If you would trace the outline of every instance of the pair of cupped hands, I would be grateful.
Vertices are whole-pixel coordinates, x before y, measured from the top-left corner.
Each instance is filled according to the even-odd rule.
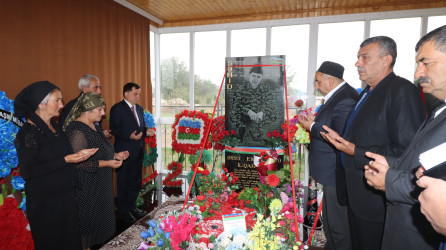
[[[92,156],[97,152],[99,148],[91,148],[89,149],[83,149],[73,154],[72,154],[65,156],[65,161],[68,163],[78,163],[82,162],[86,160]],[[129,152],[127,151],[121,151],[123,152],[115,153],[114,155],[114,159],[105,161],[102,162],[106,163],[102,165],[100,161],[100,165],[108,166],[114,168],[118,168],[123,164],[121,163],[129,157]]]

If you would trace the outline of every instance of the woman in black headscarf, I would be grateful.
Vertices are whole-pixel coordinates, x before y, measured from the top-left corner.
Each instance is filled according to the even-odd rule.
[[[113,188],[112,173],[112,169],[121,167],[123,160],[127,159],[129,155],[128,151],[116,153],[113,146],[104,134],[98,123],[105,114],[105,102],[99,94],[91,92],[82,94],[74,105],[67,117],[63,126],[72,147],[75,151],[87,148],[99,148],[96,154],[87,160],[83,162],[76,164],[76,167],[80,184],[76,192],[78,204],[78,214],[82,244],[83,248],[85,249],[98,244],[104,243],[114,235],[115,231],[115,218]]]
[[[81,249],[81,245],[76,210],[75,186],[77,182],[74,163],[85,161],[97,151],[97,149],[86,149],[73,154],[69,143],[52,118],[59,115],[59,111],[63,107],[62,100],[62,95],[58,87],[47,81],[33,83],[22,90],[16,97],[14,105],[15,114],[20,117],[25,116],[27,121],[16,135],[15,144],[18,154],[20,173],[26,182],[25,186],[27,215],[29,221],[34,242],[35,249]]]

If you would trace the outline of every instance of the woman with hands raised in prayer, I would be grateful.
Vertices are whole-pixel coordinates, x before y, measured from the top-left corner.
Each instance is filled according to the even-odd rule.
[[[115,229],[115,219],[112,174],[113,169],[119,168],[129,155],[128,151],[123,151],[118,153],[114,153],[114,147],[106,137],[101,129],[97,124],[105,113],[105,102],[101,96],[95,93],[85,93],[80,96],[65,120],[63,127],[74,150],[81,150],[87,148],[98,148],[97,152],[94,156],[87,160],[76,164],[80,184],[76,193],[78,201],[78,214],[82,244],[84,249],[103,243],[110,239],[114,235]]]

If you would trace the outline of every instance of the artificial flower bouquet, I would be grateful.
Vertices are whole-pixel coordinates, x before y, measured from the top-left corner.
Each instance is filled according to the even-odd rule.
[[[220,116],[213,119],[210,132],[213,144],[213,148],[218,151],[223,151],[225,147],[225,145],[221,143],[221,141],[225,135],[224,131],[225,129],[225,116]]]
[[[219,143],[223,145],[228,145],[232,147],[234,147],[240,144],[241,140],[239,138],[236,134],[235,130],[228,131],[227,130],[223,131],[222,131],[218,138],[222,138]],[[222,136],[223,134],[223,138]]]
[[[246,188],[240,193],[230,189],[222,179],[216,173],[210,172],[206,175],[201,175],[196,178],[201,184],[198,189],[199,193],[188,207],[182,212],[170,212],[160,218],[159,222],[149,222],[150,228],[141,234],[147,244],[158,249],[204,249],[208,250],[235,249],[302,249],[303,244],[297,245],[298,240],[295,234],[297,225],[295,225],[292,192],[288,170],[269,171],[265,184],[258,183],[259,188]],[[241,213],[245,215],[246,228],[237,228],[229,231],[224,231],[222,220],[222,215]],[[303,189],[299,181],[295,181],[295,191],[301,198]],[[303,220],[301,215],[297,215],[297,222],[302,224]],[[300,205],[300,199],[296,204]]]
[[[177,178],[182,172],[182,164],[174,161],[168,165],[168,170],[172,171],[165,177],[166,178],[162,181],[163,183],[163,185],[170,187],[181,187],[182,183],[182,180]]]
[[[181,213],[173,213],[169,214],[165,217],[161,216],[161,221],[158,223],[153,220],[148,221],[149,228],[145,231],[141,231],[141,237],[147,240],[145,241],[150,244],[149,246],[155,247],[158,249],[170,250],[174,250],[187,249],[191,240],[191,236],[195,231],[199,221],[198,216],[190,214],[188,208],[187,212]]]

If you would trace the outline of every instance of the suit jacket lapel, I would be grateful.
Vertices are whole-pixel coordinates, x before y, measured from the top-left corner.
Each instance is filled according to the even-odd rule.
[[[325,107],[329,106],[332,101],[333,103],[333,101],[338,94],[339,96],[339,92],[340,93],[346,88],[346,84],[347,84],[349,83],[345,83],[344,85],[340,87],[337,91],[335,91],[331,97],[330,96],[329,100],[322,105],[318,112],[318,114],[320,114]],[[316,117],[317,118],[320,115],[317,115]]]
[[[390,82],[394,80],[396,76],[393,71],[381,81],[375,88],[372,93],[369,93],[369,97],[362,106],[361,109],[362,111],[370,105],[372,105],[377,102],[382,102],[382,100],[378,100],[382,98],[381,88],[384,88]],[[368,116],[369,114],[370,113],[358,111],[358,113],[352,122],[350,126],[350,127],[351,128],[355,127],[356,123],[361,120],[362,120],[362,116]],[[359,102],[364,94],[364,92],[362,92],[358,99],[358,103]],[[347,135],[353,130],[349,129]]]
[[[420,140],[424,139],[425,134],[428,132],[438,124],[444,120],[445,120],[446,116],[446,110],[444,110],[428,124],[424,125],[427,121],[427,119],[425,120],[416,133],[412,141],[408,147],[406,148],[405,153],[399,158],[402,159],[407,156],[407,155],[415,145],[417,145]]]
[[[132,110],[126,102],[124,99],[123,102],[122,100],[124,106],[126,107],[125,110],[127,110],[127,113],[130,114],[130,118],[129,119],[134,121],[135,126],[139,128],[140,127],[137,122],[133,112]],[[138,116],[138,118],[140,117],[137,110],[138,110],[137,106],[135,104],[135,111]]]

